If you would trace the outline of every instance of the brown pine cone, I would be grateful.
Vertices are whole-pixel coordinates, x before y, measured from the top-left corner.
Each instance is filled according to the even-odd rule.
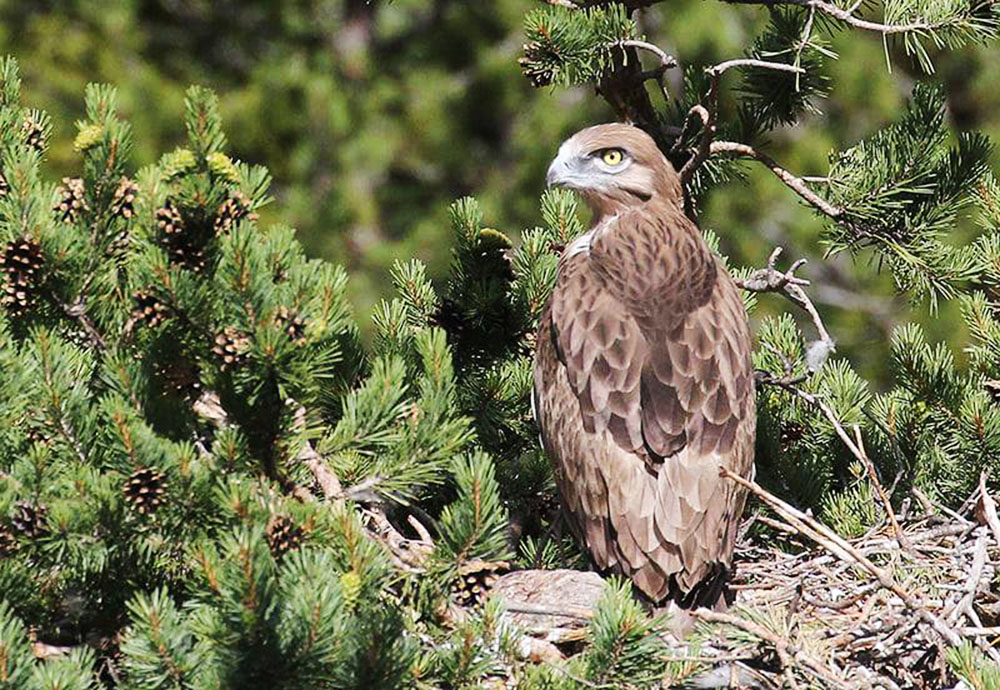
[[[131,474],[123,488],[123,492],[131,507],[139,513],[144,515],[154,512],[162,504],[165,491],[165,476],[162,472],[149,468],[140,468]]]
[[[88,206],[85,199],[85,188],[83,178],[74,178],[64,177],[58,190],[60,197],[59,201],[53,206],[53,210],[61,222],[71,224],[75,223],[83,212],[87,210]]]

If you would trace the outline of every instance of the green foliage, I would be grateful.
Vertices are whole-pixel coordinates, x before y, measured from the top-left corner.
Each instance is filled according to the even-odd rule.
[[[94,45],[74,28],[88,23],[105,40],[116,23],[136,26],[113,59],[116,81],[138,55],[144,68],[122,90],[91,84],[81,113],[55,118],[21,105],[17,63],[0,61],[0,247],[17,249],[30,279],[0,310],[0,539],[12,534],[14,547],[0,555],[0,678],[11,687],[97,687],[108,663],[116,663],[123,687],[474,687],[505,680],[527,688],[648,687],[692,673],[691,663],[672,659],[626,583],[612,582],[590,627],[587,650],[562,664],[528,664],[497,601],[480,603],[451,618],[456,573],[475,559],[515,558],[518,566],[587,567],[579,545],[567,536],[546,538],[558,517],[555,485],[530,415],[535,328],[555,279],[558,255],[586,226],[572,194],[553,190],[541,196],[541,228],[511,230],[534,220],[543,167],[564,134],[604,109],[530,94],[517,77],[510,35],[526,9],[513,3],[302,3],[291,8],[252,1],[229,13],[241,31],[236,40],[207,8],[191,7],[184,22],[170,9],[126,3],[99,13],[75,2],[65,18],[0,2],[1,38],[74,66]],[[828,249],[870,256],[889,268],[897,290],[942,306],[960,303],[970,337],[964,360],[936,341],[948,324],[894,328],[889,371],[868,384],[851,362],[889,350],[856,347],[867,323],[850,321],[842,358],[816,366],[799,324],[748,296],[758,322],[755,367],[802,381],[799,389],[824,403],[865,452],[896,503],[914,486],[947,505],[964,501],[982,471],[998,471],[1000,423],[995,393],[1000,343],[1000,191],[987,169],[992,150],[985,135],[952,132],[944,96],[969,85],[954,76],[943,91],[918,83],[901,115],[869,69],[872,46],[838,32],[844,22],[796,5],[767,12],[682,1],[641,29],[675,38],[684,76],[660,79],[648,54],[623,49],[621,41],[644,37],[626,6],[598,1],[582,12],[550,5],[527,12],[523,71],[535,85],[596,85],[614,110],[652,131],[678,169],[690,160],[706,134],[692,107],[710,98],[712,65],[737,56],[803,68],[799,73],[745,65],[718,80],[716,138],[775,150],[806,172],[823,172],[820,160],[835,148],[825,181],[805,183],[837,210],[825,234]],[[757,468],[767,486],[852,537],[883,519],[869,477],[821,408],[785,387],[760,387]],[[747,162],[711,155],[689,182],[690,199],[735,269],[763,258],[760,237],[811,245],[817,220],[774,200]],[[990,38],[996,29],[992,5],[892,1],[884,5],[883,22],[927,24],[896,33],[925,72],[938,49]],[[77,647],[59,661],[35,662],[26,639],[29,622],[40,638]],[[308,257],[291,228],[268,222],[279,214],[305,228],[311,248],[351,262],[354,272]],[[992,673],[970,650],[956,650],[950,662],[971,683]],[[178,84],[205,76],[184,55],[199,53],[227,96]],[[834,263],[839,289],[871,287],[871,271]],[[417,568],[387,547],[386,530],[428,551]],[[37,94],[39,82],[78,89],[46,63],[33,63],[28,86]],[[309,466],[319,458],[339,481],[320,485]],[[466,197],[445,210],[443,197],[476,187],[484,203]],[[371,322],[354,318],[351,299],[375,307]],[[848,121],[893,123],[865,137]],[[385,289],[364,281],[392,263]],[[417,540],[411,517],[432,535],[433,547]],[[44,162],[73,177],[50,184]],[[136,117],[143,135],[134,141],[123,111]],[[274,160],[277,185],[266,169],[243,161]],[[829,85],[846,83],[862,94],[846,97]],[[976,232],[965,221],[975,206],[982,211]],[[225,137],[221,114],[237,120]]]
[[[791,8],[776,8],[771,11],[769,25],[756,39],[748,52],[750,58],[796,66],[804,71],[798,73],[755,67],[751,67],[743,72],[740,88],[742,111],[740,124],[748,130],[744,135],[752,140],[755,132],[766,132],[779,125],[796,123],[804,112],[816,112],[813,100],[826,95],[830,80],[824,68],[825,57],[835,57],[821,38],[811,35],[807,30],[810,14]]]
[[[597,613],[589,628],[590,646],[585,656],[585,662],[588,679],[600,685],[610,682],[614,679],[627,679],[629,687],[654,687],[659,684],[662,667],[663,642],[658,633],[658,621],[649,619],[632,595],[632,586],[629,581],[610,581],[598,606]]]
[[[529,42],[526,46],[522,67],[527,75],[539,86],[556,83],[566,86],[599,81],[614,64],[614,54],[622,50],[614,44],[636,38],[637,29],[635,23],[622,5],[610,3],[605,7],[596,7],[580,12],[569,12],[557,7],[543,7],[529,12],[525,18],[525,32]]]
[[[915,297],[928,296],[932,299],[954,296],[957,283],[969,278],[973,271],[970,254],[942,241],[942,235],[953,226],[958,214],[974,202],[977,189],[987,173],[987,163],[992,147],[987,138],[977,134],[962,134],[954,147],[948,146],[948,134],[944,119],[944,103],[942,93],[930,87],[918,84],[902,119],[833,159],[829,179],[829,197],[842,210],[828,237],[832,250],[871,245],[887,261],[899,290]]]
[[[966,643],[959,647],[954,647],[947,650],[946,656],[949,667],[974,690],[995,690],[1000,687],[1000,666],[988,659],[970,643]]]
[[[508,517],[502,503],[499,488],[496,482],[492,460],[483,453],[474,453],[471,457],[456,459],[453,470],[458,492],[458,499],[442,511],[439,523],[442,554],[458,563],[474,559],[493,560],[502,560],[507,557],[507,535]]]

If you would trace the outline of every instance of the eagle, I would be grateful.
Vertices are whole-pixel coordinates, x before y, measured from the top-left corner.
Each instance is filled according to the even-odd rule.
[[[722,467],[750,479],[754,474],[755,401],[750,334],[745,307],[735,282],[684,211],[681,178],[647,133],[631,125],[614,123],[585,128],[563,143],[547,172],[547,184],[577,191],[593,211],[593,226],[565,248],[560,259],[554,290],[542,314],[537,338],[532,400],[544,450],[551,460],[566,520],[601,570],[624,574],[654,605],[672,603],[681,608],[726,607],[735,539],[746,495],[736,483],[719,476]]]

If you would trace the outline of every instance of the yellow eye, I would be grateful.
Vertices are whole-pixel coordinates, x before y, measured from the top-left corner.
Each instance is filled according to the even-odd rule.
[[[617,148],[610,148],[602,152],[602,159],[604,163],[610,166],[616,166],[620,164],[624,157],[622,150]]]

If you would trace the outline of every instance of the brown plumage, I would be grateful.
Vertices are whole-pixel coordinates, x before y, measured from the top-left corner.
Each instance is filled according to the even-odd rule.
[[[541,321],[537,344],[533,400],[544,446],[555,467],[558,486],[569,522],[600,568],[626,574],[652,602],[672,600],[684,607],[721,604],[744,500],[743,492],[718,474],[722,466],[749,478],[753,473],[755,410],[750,337],[745,310],[736,285],[683,211],[680,178],[647,134],[629,125],[609,124],[585,129],[564,143],[549,170],[548,183],[577,190],[594,210],[594,226],[567,248],[561,259],[555,288]]]

